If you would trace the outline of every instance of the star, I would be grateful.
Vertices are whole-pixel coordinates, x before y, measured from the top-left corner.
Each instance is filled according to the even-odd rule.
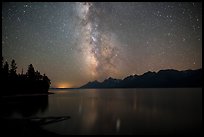
[[[172,33],[168,33],[168,36],[172,35],[170,34]]]
[[[19,17],[17,18],[19,22],[21,22],[20,18]]]
[[[184,38],[181,40],[184,42],[187,40]]]

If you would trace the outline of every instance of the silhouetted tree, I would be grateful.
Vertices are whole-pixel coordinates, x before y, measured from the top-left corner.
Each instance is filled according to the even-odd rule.
[[[42,80],[42,76],[43,77],[38,70],[37,72],[36,70],[35,75],[36,80]]]
[[[35,78],[35,72],[34,68],[32,64],[31,63],[28,67],[28,71],[27,72],[28,78],[34,80]]]
[[[6,78],[7,80],[9,73],[9,66],[7,60],[3,66],[3,68],[2,73],[3,71],[2,75],[3,73],[3,78]]]
[[[49,84],[51,84],[50,80],[44,73],[43,76],[43,81],[45,81]]]
[[[11,79],[15,79],[17,77],[17,73],[16,72],[17,66],[14,59],[13,59],[11,63],[10,75]]]
[[[4,58],[2,56],[2,61],[1,68],[1,72],[3,69],[4,63],[3,65],[4,61]]]
[[[2,56],[2,63],[1,72],[3,80],[2,83],[2,88],[5,89],[6,89],[4,93],[0,94],[0,96],[2,95],[6,95],[30,93],[44,93],[48,92],[48,89],[50,85],[50,79],[44,74],[45,75],[41,75],[39,71],[34,72],[36,71],[35,70],[32,64],[29,65],[26,74],[23,74],[23,68],[21,74],[19,73],[17,76],[17,66],[15,61],[16,60],[12,59],[10,67],[7,61],[4,64],[4,60]],[[11,67],[10,69],[8,68]]]
[[[3,76],[4,75],[3,72],[4,64],[4,60],[2,56],[2,60],[1,69],[1,75]]]

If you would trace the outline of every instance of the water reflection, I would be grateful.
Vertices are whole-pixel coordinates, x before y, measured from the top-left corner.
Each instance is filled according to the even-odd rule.
[[[51,125],[45,126],[46,129],[61,134],[166,134],[185,133],[194,132],[195,130],[199,131],[202,119],[202,89],[115,89],[117,90],[109,89],[101,89],[97,90],[69,90],[66,92],[57,93],[49,97],[49,108],[44,115],[70,115],[72,119]]]
[[[116,123],[116,127],[117,133],[120,129],[120,119],[117,119]]]
[[[1,109],[1,114],[0,112],[1,117],[27,117],[34,116],[37,114],[41,114],[45,112],[48,107],[48,95],[41,95],[39,96],[26,96],[10,97],[6,97],[1,99],[1,101],[0,105],[2,110]]]

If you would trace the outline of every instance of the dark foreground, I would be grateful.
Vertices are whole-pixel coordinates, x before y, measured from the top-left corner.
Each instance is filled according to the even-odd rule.
[[[38,117],[34,117],[32,118],[17,119],[12,118],[8,119],[5,118],[1,118],[1,122],[3,130],[2,130],[1,134],[6,135],[28,135],[26,136],[35,135],[57,135],[57,134],[46,130],[41,127],[43,125],[51,123],[57,122],[71,118],[69,117],[50,117],[42,118]]]
[[[48,93],[42,94],[22,94],[5,96],[1,96],[1,108],[2,108],[4,112],[1,112],[1,119],[0,117],[1,126],[2,130],[1,135],[29,135],[27,136],[34,135],[56,135],[58,134],[44,129],[43,130],[42,126],[58,122],[65,120],[70,119],[70,116],[61,116],[55,117],[57,116],[42,117],[32,116],[35,114],[39,111],[43,111],[47,106],[48,100],[48,95],[54,93],[49,92]],[[24,116],[16,118],[11,116],[12,111],[16,111],[16,110],[21,113]]]
[[[20,119],[1,119],[2,130],[1,135],[23,135],[30,136],[35,135],[33,136],[40,135],[59,135],[59,134],[43,129],[43,127],[41,126],[48,124],[58,122],[69,119],[71,117],[66,116],[64,117],[56,117],[38,118]],[[161,135],[194,135],[202,136],[203,134],[201,127],[200,129],[196,127],[195,126],[195,130],[185,131],[175,131],[174,133],[170,134],[162,133],[158,133]],[[142,134],[137,134],[140,135],[158,135],[157,133],[153,134],[151,132],[151,134],[147,132],[146,134],[145,132]],[[106,132],[105,134],[107,134]]]
[[[24,96],[9,97],[1,98],[0,103],[1,110],[0,114],[1,130],[2,130],[1,134],[13,135],[60,135],[81,134],[79,135],[95,134],[108,135],[106,134],[119,135],[168,135],[202,135],[202,89],[191,88],[182,89],[178,88],[168,89],[156,89],[91,89],[76,89],[72,90],[68,89],[60,90],[49,90],[55,94],[46,95]]]

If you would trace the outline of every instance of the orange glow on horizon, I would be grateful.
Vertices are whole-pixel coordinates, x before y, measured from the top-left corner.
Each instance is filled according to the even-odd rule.
[[[59,83],[59,85],[58,83],[56,87],[59,88],[70,88],[71,87],[70,83]]]

